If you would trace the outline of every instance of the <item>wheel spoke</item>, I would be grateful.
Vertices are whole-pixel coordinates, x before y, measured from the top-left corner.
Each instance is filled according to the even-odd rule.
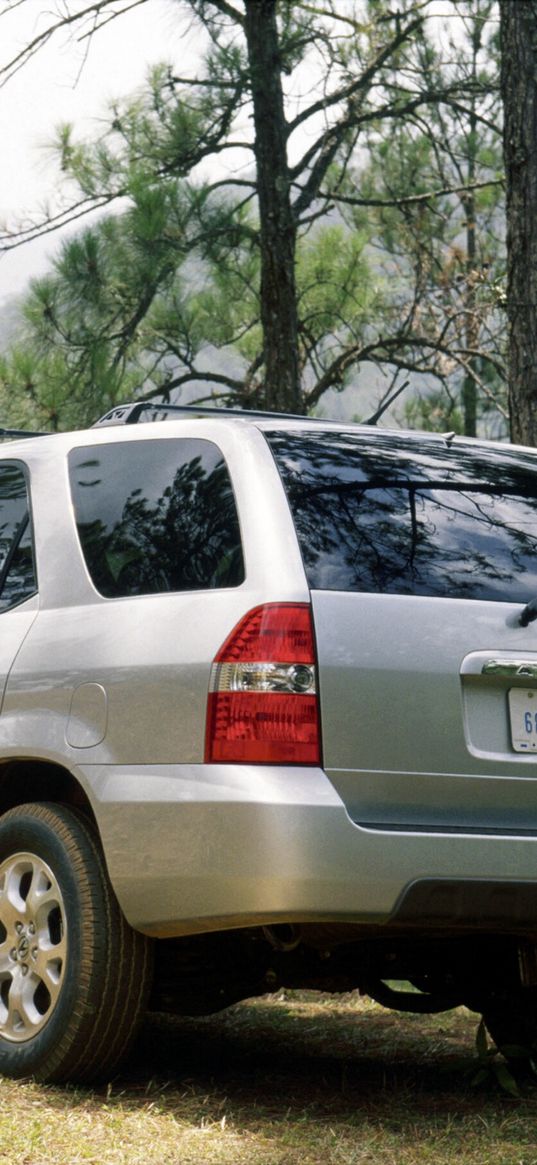
[[[11,952],[13,948],[13,945],[9,937],[4,942],[0,943],[0,979],[8,973],[11,973],[13,966],[13,961],[11,957]]]
[[[21,913],[12,904],[5,895],[0,894],[0,935],[1,939],[0,948],[6,943],[12,946],[17,936],[16,925],[20,921]]]
[[[32,978],[43,983],[50,995],[51,1000],[55,1001],[59,993],[61,987],[65,962],[66,945],[64,940],[58,945],[48,949],[38,949],[35,958],[31,957],[30,964],[32,972]]]
[[[0,922],[9,934],[15,935],[15,923],[21,920],[26,914],[26,902],[21,892],[23,879],[28,877],[32,870],[27,860],[22,862],[18,856],[4,864],[0,872]]]
[[[45,870],[36,863],[32,872],[32,879],[26,900],[26,906],[29,917],[36,919],[46,913],[53,907],[57,907],[59,903],[58,889],[56,885],[51,882]]]
[[[13,974],[7,1002],[7,1017],[5,1022],[3,1034],[12,1039],[28,1038],[41,1025],[43,1018],[36,1008],[33,1000],[36,984],[28,975],[24,976],[20,967],[16,967]]]

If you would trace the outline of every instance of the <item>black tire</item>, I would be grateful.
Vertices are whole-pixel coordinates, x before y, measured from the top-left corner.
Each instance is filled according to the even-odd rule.
[[[22,805],[7,812],[0,819],[0,1073],[14,1078],[29,1077],[48,1082],[81,1082],[109,1077],[128,1050],[143,1017],[150,986],[152,943],[128,925],[119,907],[108,878],[101,847],[89,820],[64,806],[42,803]]]

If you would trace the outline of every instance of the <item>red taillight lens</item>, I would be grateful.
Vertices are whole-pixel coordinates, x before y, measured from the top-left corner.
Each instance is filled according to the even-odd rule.
[[[283,604],[269,604],[255,608],[246,615],[234,629],[216,656],[215,662],[250,662],[259,661],[284,663],[290,660],[296,663],[315,664],[315,654],[310,607],[306,604]]]
[[[320,763],[320,735],[316,684],[315,651],[311,614],[309,604],[267,604],[256,608],[241,620],[218,653],[213,665],[207,715],[205,762],[236,763],[259,763],[315,765]]]
[[[266,694],[250,692],[243,694],[213,693],[209,694],[208,717],[209,725],[206,760],[210,762],[296,764],[319,764],[317,717],[317,702],[315,696]]]

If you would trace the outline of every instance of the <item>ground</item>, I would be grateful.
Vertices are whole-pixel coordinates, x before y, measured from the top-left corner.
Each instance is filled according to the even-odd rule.
[[[202,1020],[170,1020],[155,1015],[146,1025],[134,1054],[118,1078],[98,1090],[63,1088],[0,1080],[0,1165],[138,1165],[359,1165],[537,1165],[537,1145],[534,1131],[537,1112],[537,1086],[524,1082],[519,1099],[506,1095],[493,1078],[474,1088],[476,1016],[464,1009],[429,1018],[386,1011],[355,994],[339,997],[305,993],[281,992]]]

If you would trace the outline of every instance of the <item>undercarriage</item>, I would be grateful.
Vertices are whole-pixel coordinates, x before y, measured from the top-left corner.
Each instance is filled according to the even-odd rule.
[[[498,1044],[523,1044],[530,1049],[537,1032],[537,945],[531,937],[507,934],[381,931],[377,928],[336,924],[287,924],[214,933],[161,941],[156,944],[155,977],[150,1008],[185,1015],[211,1014],[245,998],[289,988],[316,989],[325,992],[359,991],[386,1007],[402,1011],[436,1013],[463,1005],[483,1015],[492,1036]]]

